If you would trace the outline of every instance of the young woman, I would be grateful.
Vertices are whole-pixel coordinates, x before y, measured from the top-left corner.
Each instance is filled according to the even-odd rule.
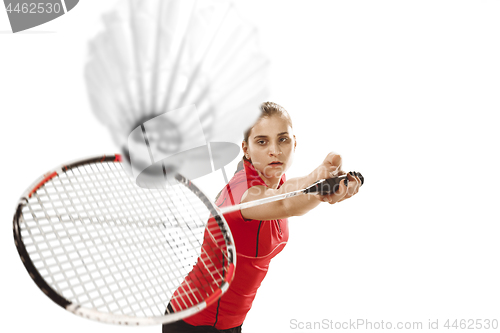
[[[233,280],[229,288],[218,301],[200,312],[183,320],[163,326],[163,332],[219,332],[234,333],[241,332],[241,326],[247,313],[250,309],[258,288],[267,273],[271,259],[282,251],[288,240],[288,217],[302,215],[317,206],[323,201],[332,204],[346,199],[357,193],[361,184],[357,177],[348,175],[348,186],[342,183],[337,192],[326,196],[306,194],[224,215],[233,235],[237,252],[237,265]],[[344,173],[341,169],[341,157],[333,153],[328,154],[323,163],[307,176],[286,180],[284,172],[291,166],[297,143],[292,128],[292,122],[285,109],[275,103],[267,102],[261,105],[261,116],[254,126],[246,132],[242,144],[244,155],[234,176],[217,197],[216,204],[220,207],[238,204],[305,188],[320,179],[325,179]],[[169,311],[178,311],[182,306],[173,300],[169,306]],[[182,285],[173,296],[180,297]]]

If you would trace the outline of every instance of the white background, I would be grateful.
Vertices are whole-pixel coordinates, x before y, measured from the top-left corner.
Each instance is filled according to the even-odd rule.
[[[289,177],[304,175],[318,165],[330,150],[343,154],[345,170],[361,171],[367,182],[356,197],[334,206],[324,204],[304,216],[290,219],[291,239],[283,252],[275,258],[245,323],[244,332],[299,332],[290,326],[290,320],[306,321],[365,319],[374,322],[422,321],[427,328],[428,320],[471,319],[500,319],[499,221],[498,196],[500,79],[500,1],[325,1],[237,1],[242,14],[259,26],[261,45],[271,59],[271,99],[290,110],[298,143],[294,166],[287,172]],[[69,14],[24,33],[12,34],[5,11],[0,10],[0,98],[2,163],[1,204],[1,307],[3,331],[100,332],[160,332],[160,327],[130,328],[106,325],[79,318],[53,304],[32,282],[17,255],[12,236],[12,217],[19,196],[41,174],[62,163],[83,157],[116,152],[106,129],[92,116],[83,79],[87,42],[99,30],[100,15],[116,2],[83,0]],[[218,191],[220,174],[199,181],[212,198]],[[226,167],[228,174],[234,171],[234,163]]]

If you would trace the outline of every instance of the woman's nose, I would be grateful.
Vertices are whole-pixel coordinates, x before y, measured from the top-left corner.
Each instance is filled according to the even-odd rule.
[[[278,144],[276,143],[272,144],[271,143],[269,150],[269,154],[275,156],[280,155],[282,153],[280,149]]]

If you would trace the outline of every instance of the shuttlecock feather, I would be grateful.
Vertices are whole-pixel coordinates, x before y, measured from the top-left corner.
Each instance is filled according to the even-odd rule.
[[[103,16],[104,30],[89,43],[89,57],[85,70],[85,76],[92,109],[97,118],[108,127],[117,146],[129,155],[131,141],[142,140],[137,130],[141,129],[148,144],[149,158],[143,161],[144,166],[139,168],[139,173],[156,164],[156,170],[161,166],[165,172],[165,164],[193,179],[221,167],[237,155],[243,132],[250,127],[260,114],[260,103],[266,100],[268,60],[259,49],[257,30],[240,17],[230,0],[125,0],[118,3],[117,8]],[[211,160],[211,168],[202,167],[200,161],[205,159],[207,149],[200,146],[201,141],[208,147]]]

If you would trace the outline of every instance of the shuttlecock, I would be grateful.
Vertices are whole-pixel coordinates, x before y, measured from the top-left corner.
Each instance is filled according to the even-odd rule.
[[[99,120],[109,128],[114,141],[129,160],[136,160],[131,172],[139,185],[144,186],[141,177],[161,178],[173,171],[178,172],[191,179],[205,175],[224,166],[238,155],[243,132],[251,126],[260,114],[260,105],[267,97],[267,78],[268,60],[259,49],[256,29],[241,18],[230,0],[124,0],[111,12],[104,16],[104,30],[89,43],[89,58],[84,71],[92,109]]]

